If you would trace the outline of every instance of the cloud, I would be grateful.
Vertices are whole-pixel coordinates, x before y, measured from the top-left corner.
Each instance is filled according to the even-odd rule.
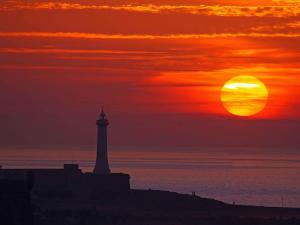
[[[235,67],[248,67],[258,66],[273,67],[292,68],[300,66],[298,61],[300,45],[297,45],[299,38],[278,38],[278,40],[270,37],[266,38],[241,38],[237,37],[227,38],[217,38],[173,39],[91,39],[65,38],[49,38],[25,37],[21,36],[16,38],[9,38],[9,42],[4,42],[0,47],[0,57],[1,65],[8,67],[18,68],[54,70],[83,70],[85,68],[90,71],[103,69],[114,70],[122,70],[147,71],[158,73],[162,72],[197,71],[205,71],[212,72],[216,70],[225,69]]]
[[[161,53],[159,52],[139,51],[133,50],[110,50],[96,49],[98,50],[92,49],[67,49],[49,48],[45,48],[41,49],[37,48],[0,48],[0,52],[5,53],[14,53],[41,54],[60,54],[64,53],[65,54],[131,54],[156,53]]]
[[[105,39],[128,40],[140,40],[169,39],[186,39],[209,38],[223,38],[246,37],[255,37],[276,38],[278,37],[283,38],[300,38],[300,33],[262,33],[257,32],[245,33],[240,32],[232,33],[211,33],[189,34],[169,34],[163,35],[141,34],[112,34],[90,33],[68,32],[0,32],[0,37],[37,37],[64,38],[87,39]]]
[[[15,33],[22,33],[23,37],[31,32],[36,36],[71,37],[83,38],[112,39],[127,39],[188,38],[193,38],[197,35],[203,37],[242,37],[248,36],[252,37],[263,36],[270,36],[269,33],[274,33],[274,37],[292,37],[299,36],[300,30],[297,25],[300,15],[300,6],[287,6],[275,5],[271,6],[257,5],[208,5],[204,4],[196,5],[169,5],[147,4],[123,5],[114,4],[108,5],[100,5],[65,3],[30,3],[27,9],[13,9],[20,4],[16,4],[3,11],[0,10],[0,27],[2,32]],[[32,5],[36,4],[41,8],[31,9]]]
[[[179,13],[199,15],[219,16],[240,17],[295,17],[300,15],[300,6],[295,4],[291,5],[252,6],[246,5],[247,6],[233,5],[224,5],[220,4],[216,5],[208,5],[204,4],[192,5],[171,5],[141,4],[111,5],[99,5],[74,3],[62,2],[47,2],[25,3],[23,2],[15,3],[14,2],[10,4],[3,4],[0,8],[0,10],[6,11],[19,10],[101,10],[126,11],[131,12],[154,13]]]

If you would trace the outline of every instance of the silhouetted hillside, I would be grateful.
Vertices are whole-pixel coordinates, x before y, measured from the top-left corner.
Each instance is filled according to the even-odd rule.
[[[37,202],[41,212],[41,217],[40,224],[45,225],[55,224],[56,225],[98,225],[103,224],[158,225],[180,225],[184,224],[225,225],[300,225],[300,209],[275,208],[248,206],[237,206],[226,204],[222,202],[192,195],[173,193],[175,192],[148,190],[132,190],[129,192],[120,194],[112,193],[105,193],[101,198],[88,200],[64,200],[54,199]]]
[[[154,210],[152,209],[159,210],[193,210],[198,209],[196,210],[218,209],[226,207],[228,205],[220,201],[205,198],[201,198],[195,195],[181,194],[173,192],[166,191],[152,190],[131,190],[127,195],[123,195],[116,199],[115,199],[114,203],[120,206],[124,206],[141,210]]]

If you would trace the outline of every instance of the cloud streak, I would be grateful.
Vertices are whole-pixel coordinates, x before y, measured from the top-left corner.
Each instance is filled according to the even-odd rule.
[[[179,13],[199,15],[218,16],[241,17],[296,17],[300,15],[300,5],[285,5],[263,6],[248,6],[226,5],[207,5],[203,4],[197,5],[166,5],[144,4],[140,5],[136,4],[118,5],[92,5],[73,3],[60,2],[28,3],[21,3],[5,4],[0,6],[0,10],[4,11],[23,10],[98,10],[102,11],[104,10],[125,11],[132,12],[153,13],[157,14],[166,13]]]
[[[171,34],[163,35],[141,34],[110,34],[92,33],[70,32],[0,32],[0,37],[30,37],[53,38],[63,38],[86,39],[105,39],[128,40],[143,40],[166,39],[187,39],[210,38],[223,38],[246,37],[254,37],[260,38],[258,37],[267,38],[300,38],[300,33],[262,33],[256,32],[244,33],[240,32],[232,33],[217,33],[183,34]]]

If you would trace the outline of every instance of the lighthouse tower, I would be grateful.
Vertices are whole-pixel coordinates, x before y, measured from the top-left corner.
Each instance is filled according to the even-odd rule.
[[[108,162],[107,143],[107,127],[109,123],[103,110],[103,108],[100,115],[100,117],[96,123],[98,128],[97,141],[97,155],[96,164],[94,169],[94,173],[97,174],[110,174],[109,164]]]

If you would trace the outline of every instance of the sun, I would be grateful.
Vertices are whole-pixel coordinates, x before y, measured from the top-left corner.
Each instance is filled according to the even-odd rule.
[[[265,107],[268,99],[268,90],[264,83],[257,78],[253,76],[248,76],[244,75],[242,76],[238,76],[234,77],[224,84],[221,91],[221,100],[226,110],[230,113],[237,116],[247,117],[255,115],[262,111]]]

